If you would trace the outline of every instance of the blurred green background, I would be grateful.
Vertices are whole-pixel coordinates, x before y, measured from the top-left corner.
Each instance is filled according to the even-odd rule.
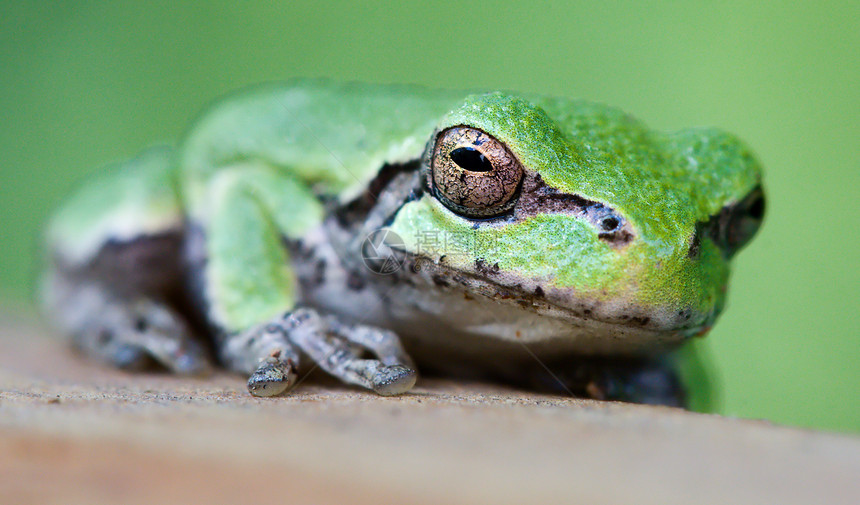
[[[755,149],[767,170],[768,216],[759,238],[737,257],[728,310],[704,344],[713,351],[723,394],[721,413],[811,427],[860,432],[860,337],[858,333],[860,149],[860,2],[557,2],[359,2],[256,3],[231,0],[181,4],[175,1],[123,2],[1,2],[0,15],[0,301],[11,307],[29,299],[38,262],[38,238],[47,213],[74,185],[105,162],[128,157],[146,145],[178,137],[202,106],[225,92],[250,83],[296,76],[322,76],[376,82],[407,82],[449,88],[500,88],[588,98],[620,106],[658,129],[715,124],[738,134]]]

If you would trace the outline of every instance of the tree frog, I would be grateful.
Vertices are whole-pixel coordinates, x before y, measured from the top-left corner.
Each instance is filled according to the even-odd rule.
[[[732,135],[712,127],[655,132],[619,109],[591,102],[518,93],[435,91],[416,87],[302,80],[253,87],[222,99],[202,114],[174,147],[154,147],[125,162],[108,167],[60,208],[47,227],[47,265],[42,281],[43,310],[82,352],[126,370],[157,364],[182,375],[204,372],[215,362],[248,377],[248,390],[255,396],[277,396],[295,385],[300,368],[318,367],[341,380],[387,396],[405,393],[415,384],[418,370],[498,379],[533,386],[556,386],[581,396],[679,405],[684,393],[667,353],[689,339],[706,334],[724,307],[731,257],[755,235],[764,215],[761,166],[747,147]]]

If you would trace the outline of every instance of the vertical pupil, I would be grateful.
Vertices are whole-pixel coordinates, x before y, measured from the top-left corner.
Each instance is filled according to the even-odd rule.
[[[461,147],[454,150],[449,154],[452,161],[465,170],[475,172],[487,172],[493,170],[493,164],[481,152],[474,148],[470,147]]]

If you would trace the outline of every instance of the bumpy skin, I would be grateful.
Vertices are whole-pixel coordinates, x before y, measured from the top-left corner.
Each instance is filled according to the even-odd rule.
[[[92,308],[116,305],[127,308],[146,299],[213,336],[218,357],[232,369],[251,374],[249,386],[253,394],[277,394],[292,384],[300,357],[307,356],[338,377],[388,395],[403,392],[415,382],[414,364],[400,345],[400,339],[423,367],[447,371],[486,370],[503,379],[523,379],[535,358],[596,373],[577,376],[572,388],[594,396],[649,401],[653,395],[678,396],[672,379],[653,381],[653,359],[689,337],[706,333],[724,305],[730,258],[753,234],[763,214],[760,167],[748,149],[735,137],[713,128],[656,133],[617,109],[584,101],[502,93],[469,94],[404,87],[299,81],[247,90],[220,101],[194,123],[176,151],[152,150],[96,181],[59,211],[48,232],[52,263],[45,278],[46,309],[90,354],[114,356],[94,334],[126,335],[117,339],[172,367],[177,358],[193,362],[199,354],[184,335],[171,358],[153,353],[152,337],[141,338],[139,325],[107,323],[96,315],[71,317],[89,310],[79,294],[90,288]],[[394,232],[399,239],[388,252],[405,267],[382,276],[362,262],[362,241],[378,229]],[[497,174],[491,163],[461,176],[449,150],[461,145],[474,153],[492,145],[485,158],[507,168]],[[152,267],[177,273],[154,287],[123,279],[121,274],[141,270],[139,251],[148,247]],[[599,387],[607,373],[623,378],[624,388]],[[660,383],[642,394],[610,394],[609,390],[636,391]],[[622,356],[623,367],[606,364],[606,356]],[[465,135],[442,135],[452,128],[465,128]]]

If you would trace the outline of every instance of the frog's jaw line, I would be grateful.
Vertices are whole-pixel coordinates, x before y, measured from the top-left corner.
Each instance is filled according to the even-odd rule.
[[[603,298],[584,296],[571,290],[552,287],[536,279],[527,279],[511,273],[499,273],[485,267],[480,271],[466,272],[424,257],[406,254],[404,271],[412,273],[412,277],[438,289],[446,289],[460,292],[464,297],[486,298],[489,302],[505,306],[507,311],[533,313],[555,319],[570,321],[573,325],[581,325],[585,321],[610,327],[662,334],[667,340],[674,340],[692,332],[698,332],[701,325],[710,319],[704,314],[699,314],[690,309],[680,311],[659,308],[649,309],[623,295]]]
[[[350,263],[332,247],[331,230],[322,225],[305,235],[292,259],[301,287],[301,302],[365,323],[390,328],[405,338],[436,339],[429,347],[461,339],[476,352],[497,347],[522,356],[524,342],[539,355],[542,348],[549,358],[554,351],[587,354],[651,354],[683,342],[685,336],[674,328],[657,328],[656,318],[641,326],[642,320],[597,320],[598,313],[587,313],[534,296],[535,287],[507,286],[473,273],[467,273],[404,253],[402,268],[388,275],[375,274],[361,264]],[[320,275],[318,266],[325,264],[324,275]],[[613,310],[630,313],[619,306]],[[533,289],[529,295],[524,289]]]
[[[673,348],[685,340],[683,333],[676,330],[653,328],[653,323],[639,324],[643,321],[602,320],[575,308],[563,307],[471,275],[430,264],[426,262],[407,263],[403,270],[413,272],[412,282],[397,282],[387,298],[387,324],[405,336],[425,342],[426,346],[444,346],[457,348],[457,353],[478,355],[482,352],[508,353],[512,356],[523,355],[522,345],[528,345],[529,349],[543,359],[567,353],[587,355],[651,355]],[[444,342],[440,341],[440,332],[445,334]]]
[[[697,332],[699,327],[713,320],[712,310],[720,303],[721,294],[700,288],[711,286],[727,273],[720,260],[713,260],[716,249],[707,244],[696,263],[686,257],[689,244],[650,243],[647,236],[641,235],[638,223],[605,204],[601,208],[618,217],[622,233],[615,238],[601,237],[593,222],[580,209],[595,206],[579,197],[562,194],[564,201],[555,203],[572,206],[552,213],[539,212],[523,217],[526,209],[514,209],[522,215],[519,222],[514,214],[506,221],[472,223],[454,214],[426,192],[423,197],[404,206],[389,227],[406,240],[405,252],[426,258],[427,263],[455,271],[458,275],[486,279],[495,288],[483,290],[500,299],[512,298],[547,302],[563,309],[574,310],[574,316],[627,326],[641,326],[660,331]],[[438,237],[442,230],[457,230],[442,240],[425,240],[413,230],[434,230]]]

